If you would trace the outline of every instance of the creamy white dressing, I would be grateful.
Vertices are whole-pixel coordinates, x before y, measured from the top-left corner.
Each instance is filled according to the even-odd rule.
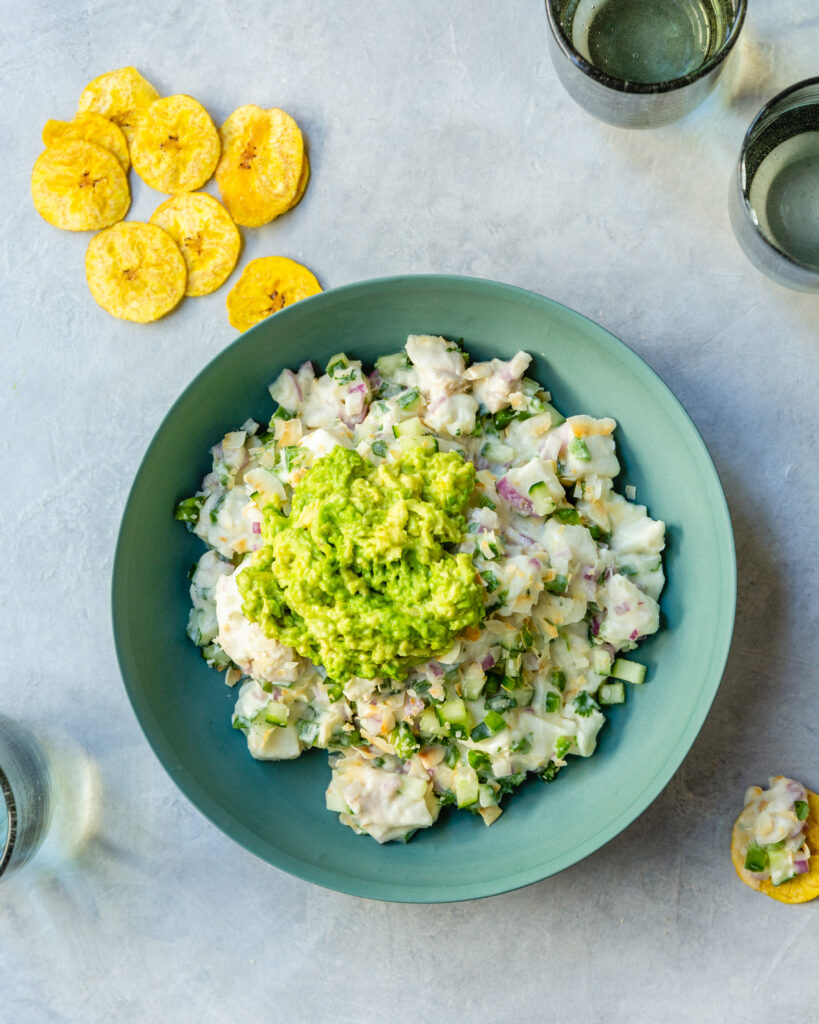
[[[500,814],[500,800],[531,772],[549,778],[573,756],[591,756],[606,712],[596,699],[618,653],[629,651],[658,628],[665,526],[616,492],[611,481],[619,472],[612,419],[578,415],[563,421],[540,386],[524,376],[532,358],[526,353],[467,366],[463,352],[452,341],[429,335],[412,335],[404,352],[378,361],[375,373],[367,375],[359,362],[339,354],[318,377],[310,364],[283,372],[269,389],[280,408],[264,433],[251,420],[213,448],[213,471],[203,480],[196,532],[211,550],[202,557],[192,580],[191,637],[222,652],[245,677],[232,718],[255,758],[291,758],[314,746],[335,750],[327,802],[345,824],[384,843],[435,823],[441,804],[454,802],[480,814],[488,825]],[[431,442],[473,461],[477,470],[476,506],[469,509],[461,550],[470,554],[485,589],[486,620],[460,637],[446,655],[415,668],[403,682],[354,678],[341,687],[244,616],[233,565],[261,545],[262,508],[271,503],[288,514],[291,487],[317,460],[341,444],[377,464],[403,445]]]

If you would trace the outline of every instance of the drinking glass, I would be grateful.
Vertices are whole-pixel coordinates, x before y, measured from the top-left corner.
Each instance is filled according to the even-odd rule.
[[[796,83],[773,98],[757,115],[745,136],[736,173],[731,183],[729,207],[732,226],[741,246],[753,264],[779,284],[802,291],[819,291],[819,77]]]
[[[595,117],[617,126],[636,128],[656,127],[677,120],[698,105],[713,88],[742,29],[748,0],[546,0],[552,60],[558,77],[573,99]]]
[[[47,757],[38,743],[28,731],[4,716],[0,715],[0,878],[26,863],[38,849],[49,827],[52,809],[52,777]]]

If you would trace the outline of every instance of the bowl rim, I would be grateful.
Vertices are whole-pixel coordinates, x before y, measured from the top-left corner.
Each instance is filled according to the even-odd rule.
[[[726,543],[721,545],[723,582],[722,633],[715,634],[712,661],[714,669],[711,691],[702,693],[682,727],[661,768],[617,816],[568,853],[532,868],[508,872],[489,881],[465,882],[455,886],[430,881],[424,889],[394,891],[393,883],[349,875],[332,866],[306,865],[281,849],[275,851],[242,823],[231,817],[182,763],[162,729],[147,698],[128,671],[126,633],[127,580],[122,569],[132,526],[132,500],[151,456],[179,406],[213,365],[255,331],[269,330],[268,318],[241,334],[205,364],[180,393],[158,425],[136,471],[124,508],[114,555],[111,592],[111,610],[114,644],[122,681],[141,731],[163,768],[194,807],[224,834],[264,861],[303,880],[350,895],[396,903],[446,903],[483,898],[522,888],[573,866],[605,845],[633,822],[655,800],[671,780],[692,747],[708,715],[721,682],[732,641],[735,621],[737,576],[735,545],[727,501],[713,459],[693,420],[660,375],[631,348],[597,322],[562,303],[522,287],[484,278],[449,274],[403,274],[356,281],[319,293],[275,314],[275,322],[283,322],[297,312],[303,316],[306,303],[318,307],[360,289],[408,287],[417,289],[451,287],[469,292],[491,292],[520,303],[559,310],[588,325],[617,349],[631,371],[654,384],[689,424],[702,468],[712,473],[720,501],[712,510],[716,525]]]

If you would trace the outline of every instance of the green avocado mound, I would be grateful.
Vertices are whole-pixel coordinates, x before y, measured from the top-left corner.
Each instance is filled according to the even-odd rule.
[[[464,512],[475,485],[475,467],[456,452],[435,452],[418,445],[374,466],[354,451],[338,447],[316,462],[293,489],[291,515],[287,517],[268,505],[262,530],[265,545],[237,576],[245,615],[270,635],[325,668],[330,678],[345,683],[351,676],[403,678],[411,666],[448,651],[459,631],[480,621],[484,613],[482,593],[470,555],[451,551],[462,539],[465,526]]]

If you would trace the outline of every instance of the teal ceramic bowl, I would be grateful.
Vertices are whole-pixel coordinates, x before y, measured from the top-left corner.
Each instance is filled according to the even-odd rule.
[[[359,896],[406,902],[454,901],[496,894],[543,879],[589,855],[631,823],[663,789],[691,747],[718,688],[730,644],[735,603],[735,560],[730,520],[720,482],[702,439],[675,397],[644,361],[605,330],[555,301],[509,286],[466,277],[419,276],[375,280],[343,287],[303,301],[258,324],[226,348],[190,384],[164,419],[141,464],[128,501],[117,546],[113,583],[113,621],[118,656],[128,695],[149,743],[170,775],[195,806],[229,836],[271,864],[311,882]],[[438,826],[418,833],[410,843],[381,846],[341,825],[323,806],[329,774],[326,752],[313,751],[292,762],[264,763],[250,759],[242,736],[231,728],[230,715],[235,697],[184,636],[189,605],[187,571],[204,547],[171,517],[175,501],[194,492],[209,466],[208,448],[251,416],[263,422],[273,413],[266,385],[283,369],[309,358],[321,366],[340,349],[366,361],[401,347],[409,333],[433,333],[461,339],[476,358],[509,357],[519,348],[534,354],[532,373],[552,391],[554,403],[564,412],[614,416],[619,423],[618,446],[624,469],[618,483],[636,485],[638,500],[668,524],[667,585],[662,597],[663,630],[641,647],[638,657],[650,667],[646,685],[629,688],[627,704],[612,710],[593,758],[574,759],[554,783],[528,782],[509,800],[505,814],[489,829],[474,815],[443,812]]]

